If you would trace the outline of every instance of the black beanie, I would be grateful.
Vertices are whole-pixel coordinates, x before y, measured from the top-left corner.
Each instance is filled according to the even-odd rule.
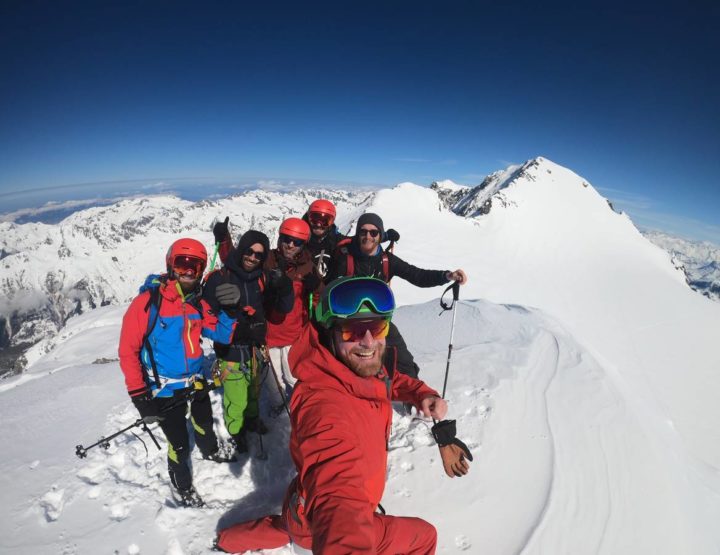
[[[356,228],[356,236],[359,236],[359,231],[362,226],[366,224],[372,225],[378,228],[380,235],[381,241],[385,234],[384,225],[382,220],[377,214],[373,213],[364,213],[359,217]]]

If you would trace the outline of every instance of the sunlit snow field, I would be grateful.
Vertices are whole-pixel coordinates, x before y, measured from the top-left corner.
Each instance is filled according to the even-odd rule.
[[[447,479],[425,420],[396,414],[390,443],[388,480],[382,504],[389,514],[420,516],[438,527],[438,553],[529,554],[708,554],[720,551],[720,453],[719,352],[715,346],[720,328],[720,306],[690,290],[666,253],[643,238],[626,216],[610,211],[605,200],[571,171],[544,160],[510,185],[488,215],[476,220],[461,218],[441,207],[434,192],[408,183],[373,195],[366,206],[402,233],[395,254],[422,268],[466,269],[471,281],[461,291],[447,397],[461,437],[476,455],[468,477]],[[115,359],[123,307],[103,307],[72,319],[48,353],[38,350],[26,375],[0,383],[2,505],[0,509],[0,550],[10,553],[167,553],[172,555],[208,552],[217,527],[279,510],[286,485],[294,473],[287,451],[287,415],[267,419],[273,429],[264,439],[268,460],[257,459],[257,438],[252,439],[250,455],[234,464],[218,465],[193,456],[196,487],[210,506],[203,509],[177,509],[172,502],[163,454],[143,435],[148,451],[131,435],[120,436],[107,451],[95,449],[83,461],[74,456],[76,444],[88,444],[138,418],[126,395],[118,362],[91,364],[100,359]],[[402,306],[395,319],[420,365],[422,379],[441,390],[450,334],[450,312],[439,316],[439,288],[420,290],[395,278],[392,285]]]

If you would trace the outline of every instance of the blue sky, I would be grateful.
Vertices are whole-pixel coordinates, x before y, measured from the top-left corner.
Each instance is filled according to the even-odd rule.
[[[639,224],[720,243],[720,76],[720,8],[708,2],[613,8],[608,3],[538,4],[487,7],[478,2],[404,2],[268,3],[263,8],[249,3],[111,2],[50,2],[4,1],[0,6],[0,99],[0,193],[91,182],[162,178],[222,179],[249,176],[318,179],[392,185],[403,180],[424,184],[446,178],[473,185],[489,172],[542,155],[581,174]]]

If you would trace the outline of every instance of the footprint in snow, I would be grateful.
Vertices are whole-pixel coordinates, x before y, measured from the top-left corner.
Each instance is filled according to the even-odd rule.
[[[48,522],[56,521],[61,515],[64,505],[64,489],[58,489],[56,485],[52,485],[52,490],[47,493],[40,499],[39,504],[45,513],[45,517]]]
[[[108,507],[109,511],[109,519],[116,521],[121,521],[125,519],[129,515],[130,511],[128,506],[124,504],[114,504]]]
[[[469,540],[466,536],[462,535],[460,535],[455,537],[455,544],[458,549],[465,551],[471,548],[471,544]]]

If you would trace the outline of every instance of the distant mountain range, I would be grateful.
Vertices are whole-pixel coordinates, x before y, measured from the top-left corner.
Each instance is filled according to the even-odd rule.
[[[179,236],[191,236],[201,240],[209,247],[213,244],[211,229],[218,219],[229,215],[234,237],[251,228],[263,230],[275,243],[279,224],[285,217],[302,215],[312,200],[319,197],[331,199],[338,207],[338,225],[343,233],[352,230],[357,217],[368,209],[383,212],[383,192],[363,190],[343,191],[312,188],[292,191],[248,191],[218,200],[188,201],[172,196],[153,196],[120,200],[110,205],[96,206],[77,211],[56,224],[0,222],[3,244],[0,255],[0,373],[17,373],[50,348],[51,340],[63,327],[69,318],[100,306],[124,304],[132,298],[147,274],[163,270],[162,263],[166,249]],[[404,184],[395,189],[401,194],[408,187],[424,189],[423,202],[449,217],[479,222],[497,206],[511,211],[519,207],[518,198],[554,186],[556,175],[569,171],[541,158],[491,174],[475,188],[446,181],[433,183],[429,191],[416,185]],[[692,288],[717,301],[719,290],[718,249],[690,243],[654,233],[647,235],[649,239],[672,252],[675,267],[685,272]],[[420,213],[426,208],[417,204],[416,195],[408,193],[408,202],[393,210],[395,215]],[[423,238],[403,236],[399,244],[400,252],[417,249]],[[520,196],[508,193],[516,184],[536,184],[543,187],[525,188]],[[589,183],[572,173],[572,180],[599,197]],[[549,221],[542,225],[555,226],[564,233],[563,221]],[[425,267],[436,267],[443,256],[434,256]],[[393,227],[393,221],[386,215],[386,227]],[[521,209],[511,217],[523,218]],[[557,256],[548,252],[548,261]]]
[[[686,274],[688,283],[693,289],[715,301],[720,301],[720,247],[708,242],[691,241],[669,235],[659,231],[641,231],[645,237],[671,254],[675,263],[681,266]]]

